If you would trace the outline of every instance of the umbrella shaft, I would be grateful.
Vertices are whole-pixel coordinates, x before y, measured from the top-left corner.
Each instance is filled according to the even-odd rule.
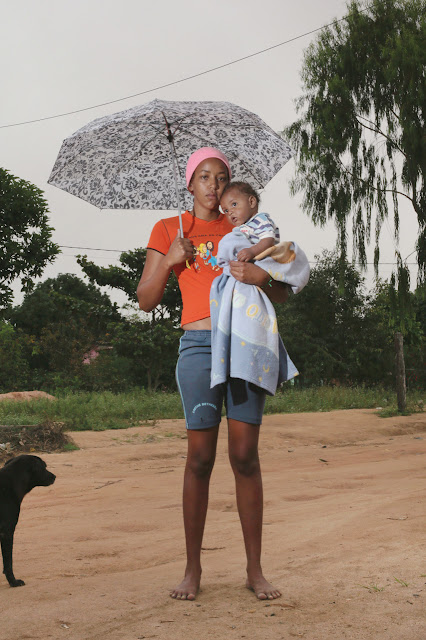
[[[170,151],[171,153],[173,171],[177,200],[179,220],[180,233],[180,237],[184,238],[182,223],[182,217],[180,201],[179,189],[177,177],[177,168],[176,170],[177,160],[174,151],[172,142],[169,140]]]

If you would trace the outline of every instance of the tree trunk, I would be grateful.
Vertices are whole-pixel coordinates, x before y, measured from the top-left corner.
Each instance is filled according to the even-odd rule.
[[[396,379],[397,397],[398,411],[402,413],[406,410],[406,388],[405,365],[403,347],[403,337],[401,333],[397,332],[395,335],[396,366]]]

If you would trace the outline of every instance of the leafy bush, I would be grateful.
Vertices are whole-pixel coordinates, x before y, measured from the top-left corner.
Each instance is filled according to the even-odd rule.
[[[11,325],[5,322],[0,322],[0,391],[4,393],[10,390],[23,390],[27,385],[30,375],[28,359],[28,354],[31,348],[31,339],[20,332],[15,330]]]

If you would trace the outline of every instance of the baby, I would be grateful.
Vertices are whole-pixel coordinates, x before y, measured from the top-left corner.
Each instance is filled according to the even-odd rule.
[[[258,209],[260,198],[258,194],[249,183],[233,181],[227,184],[222,194],[220,201],[220,205],[223,212],[227,217],[229,221],[243,233],[254,246],[240,250],[237,255],[237,260],[246,262],[250,261],[267,249],[276,245],[280,242],[279,230],[269,215],[265,213],[258,213]]]

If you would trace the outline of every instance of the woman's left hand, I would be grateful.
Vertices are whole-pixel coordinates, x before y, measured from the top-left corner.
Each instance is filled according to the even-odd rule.
[[[269,280],[269,276],[266,271],[254,264],[249,262],[233,261],[229,263],[231,275],[237,280],[246,284],[251,284],[259,286],[263,286]]]

